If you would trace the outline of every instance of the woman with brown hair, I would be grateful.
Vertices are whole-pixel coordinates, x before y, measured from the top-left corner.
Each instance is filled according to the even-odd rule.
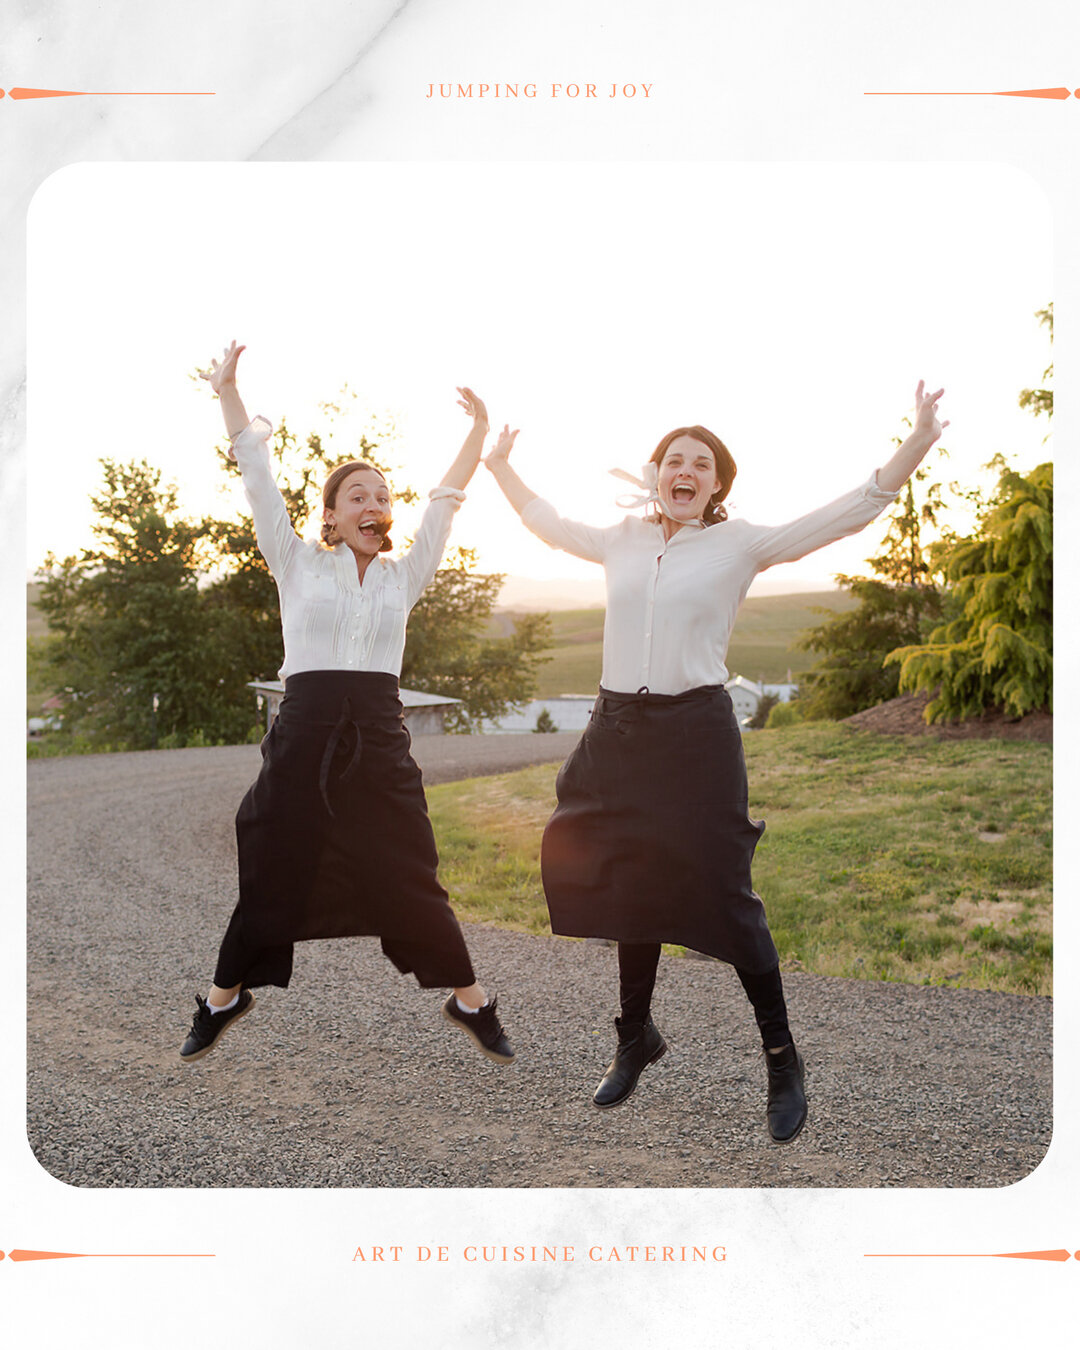
[[[621,1006],[615,1055],[592,1099],[597,1108],[614,1107],[629,1098],[643,1069],[658,1060],[668,1047],[649,1014],[662,942],[680,944],[733,964],[755,1010],[768,1070],[767,1121],[771,1139],[782,1144],[796,1138],[807,1117],[803,1062],[789,1029],[777,954],[760,900],[751,885],[751,859],[764,825],[749,818],[747,785],[740,731],[726,689],[726,651],[737,611],[756,573],[861,530],[888,505],[942,432],[935,412],[942,390],[928,395],[919,381],[914,430],[884,467],[849,494],[782,527],[764,527],[728,518],[724,503],[736,474],[735,461],[718,437],[701,426],[681,427],[662,438],[638,482],[645,494],[621,505],[650,507],[646,518],[629,517],[613,527],[597,528],[563,519],[519,479],[507,460],[517,434],[505,427],[485,462],[527,527],[552,546],[604,565],[607,590],[601,685],[589,725],[556,779],[558,806],[543,835],[542,870],[553,932],[617,940]]]
[[[398,690],[407,616],[438,568],[456,511],[479,462],[488,425],[485,405],[469,388],[457,391],[473,425],[460,451],[429,502],[411,547],[399,559],[389,559],[392,496],[382,472],[363,461],[349,461],[334,469],[324,486],[322,540],[305,542],[295,533],[272,475],[266,441],[272,427],[262,417],[250,422],[236,387],[236,365],[243,348],[234,342],[204,375],[219,397],[227,431],[254,517],[258,545],[278,586],[284,642],[284,699],[262,749],[263,767],[236,814],[240,897],[222,942],[212,986],[199,1007],[179,1055],[186,1064],[208,1055],[226,1028],[252,1009],[252,986],[289,984],[296,940],[377,934],[390,961],[426,988],[451,987],[442,1014],[465,1031],[488,1059],[505,1064],[515,1058],[496,1014],[496,1005],[477,982],[463,937],[437,876],[437,855],[420,773],[411,755]]]

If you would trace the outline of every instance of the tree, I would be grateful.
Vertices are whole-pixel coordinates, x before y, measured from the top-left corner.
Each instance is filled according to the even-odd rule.
[[[924,530],[936,527],[943,504],[941,485],[927,482],[929,469],[917,469],[892,508],[881,554],[869,560],[874,577],[838,575],[835,581],[860,602],[857,608],[830,616],[824,623],[805,631],[797,644],[803,649],[825,654],[800,681],[800,697],[805,718],[839,719],[897,696],[900,672],[886,665],[886,656],[897,647],[921,642],[931,622],[940,618],[942,600],[928,549],[924,542]]]
[[[460,699],[463,705],[447,720],[454,729],[465,732],[527,701],[536,690],[536,669],[551,641],[547,615],[518,616],[513,634],[499,639],[483,636],[502,585],[502,575],[477,573],[475,550],[456,549],[420,598],[409,617],[401,677],[402,686]],[[362,417],[357,431],[357,397],[346,387],[336,400],[319,405],[329,424],[326,436],[314,431],[299,439],[283,423],[270,443],[279,484],[293,528],[302,533],[313,515],[322,483],[332,467],[349,457],[372,463],[393,482],[395,503],[414,504],[420,495],[405,483],[392,459],[399,433],[391,418]],[[273,678],[283,659],[276,586],[257,547],[252,521],[248,518],[213,524],[223,573],[209,596],[242,620],[237,638],[255,678]],[[238,467],[222,446],[218,454],[228,471],[238,476]]]
[[[410,614],[401,678],[402,685],[463,700],[463,706],[449,719],[455,730],[469,731],[485,720],[492,720],[534,696],[537,667],[549,658],[544,653],[551,644],[551,623],[547,614],[516,615],[512,634],[496,638],[484,635],[504,578],[498,574],[481,575],[475,571],[475,551],[459,547],[452,555],[451,565],[440,570]]]
[[[275,678],[283,660],[277,587],[258,549],[251,517],[194,521],[181,516],[176,487],[162,484],[160,471],[147,464],[103,462],[105,490],[93,499],[96,547],[61,561],[50,555],[43,566],[39,606],[52,631],[43,656],[54,686],[63,692],[65,727],[97,744],[124,748],[245,741],[254,733],[257,713],[248,681]],[[525,615],[507,638],[483,636],[501,585],[501,576],[476,573],[474,553],[460,549],[422,596],[410,617],[402,683],[464,700],[457,727],[467,729],[529,699],[535,689],[535,670],[551,641],[547,616]],[[302,533],[316,507],[318,488],[330,467],[345,458],[363,458],[390,474],[379,456],[396,434],[391,424],[369,421],[343,455],[316,431],[300,439],[283,424],[270,442],[280,487],[293,525]],[[332,420],[349,411],[343,402],[324,405]],[[418,494],[398,483],[396,500],[414,502]],[[218,455],[231,474],[239,471],[222,446]]]
[[[951,587],[946,622],[932,632],[925,645],[900,647],[888,660],[899,669],[900,688],[934,691],[924,714],[928,722],[966,718],[997,706],[1016,719],[1031,711],[1052,707],[1052,589],[1053,465],[1042,463],[1025,476],[1012,471],[999,455],[992,463],[999,471],[999,481],[988,501],[974,494],[981,509],[977,530],[968,537],[948,537],[938,548],[938,563]],[[1053,420],[1052,361],[1043,372],[1044,388],[1022,390],[1019,405]],[[1053,340],[1053,303],[1035,315]]]
[[[772,709],[779,705],[781,700],[778,695],[766,693],[762,695],[755,711],[749,720],[748,725],[751,729],[764,729],[768,722]]]
[[[936,690],[925,714],[928,721],[961,719],[998,706],[1014,718],[1052,705],[1052,539],[1053,467],[1045,462],[1025,476],[1005,467],[995,492],[973,535],[950,541],[942,558],[943,572],[951,585],[955,616],[934,631],[925,645],[901,647],[888,660],[899,667],[901,689]]]
[[[63,700],[65,728],[101,744],[143,749],[166,737],[181,743],[197,731],[216,739],[245,740],[254,720],[250,691],[242,688],[247,677],[232,655],[230,626],[210,610],[198,581],[212,553],[210,527],[180,516],[175,485],[162,485],[160,471],[144,462],[123,465],[104,460],[104,490],[91,501],[98,518],[92,529],[98,545],[61,561],[49,554],[44,563],[38,605],[58,640],[48,643],[44,659]]]
[[[1034,416],[1046,415],[1049,420],[1053,415],[1053,391],[1051,387],[1054,367],[1052,360],[1042,373],[1043,387],[1022,390],[1018,400],[1020,408],[1031,410]],[[1036,317],[1041,325],[1047,327],[1051,343],[1053,339],[1053,302],[1044,309],[1036,312]]]
[[[252,519],[246,511],[233,519],[208,521],[216,577],[207,589],[207,600],[232,626],[232,639],[237,656],[251,680],[275,680],[284,658],[277,587],[258,548]],[[347,458],[365,459],[390,477],[393,470],[382,458],[384,445],[393,446],[398,434],[392,419],[366,417],[344,452],[334,453],[333,430],[335,422],[349,423],[355,396],[346,387],[337,401],[319,405],[330,421],[331,434],[325,437],[314,430],[300,439],[283,420],[271,438],[269,448],[277,480],[292,525],[301,535],[309,527],[323,482],[332,467]],[[239,468],[223,443],[216,448],[223,472],[239,481]],[[396,499],[407,504],[417,500],[417,494],[406,485],[395,489]]]

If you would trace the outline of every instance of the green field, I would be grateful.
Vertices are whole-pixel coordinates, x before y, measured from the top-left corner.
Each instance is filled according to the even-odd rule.
[[[814,607],[825,607],[841,611],[853,607],[846,592],[830,591],[748,599],[742,606],[728,656],[730,674],[770,682],[786,682],[789,670],[795,678],[814,664],[815,655],[797,650],[793,645],[803,630],[821,621]],[[573,693],[594,694],[600,680],[604,610],[595,608],[579,610],[557,610],[550,613],[554,640],[549,660],[539,668],[537,698]],[[52,692],[37,663],[32,662],[26,715],[39,715],[42,703]],[[27,636],[37,644],[49,632],[35,604],[37,585],[27,585]],[[489,631],[503,635],[510,630],[514,615],[502,611],[493,618]]]
[[[1051,752],[1048,746],[1027,742],[886,737],[825,723],[749,734],[745,742],[751,786],[751,814],[768,822],[755,859],[755,885],[765,903],[783,967],[828,975],[1039,994],[1051,992]],[[554,765],[507,775],[433,787],[427,792],[441,854],[440,873],[460,917],[539,934],[548,931],[538,865],[540,834],[554,804]]]
[[[789,670],[794,678],[814,665],[817,655],[797,650],[794,645],[801,632],[821,622],[823,617],[814,611],[820,606],[840,612],[852,608],[854,603],[846,592],[829,591],[747,599],[742,606],[729,650],[727,665],[732,675],[740,675],[756,681],[786,682]],[[552,659],[539,670],[538,697],[550,697],[564,693],[594,693],[600,679],[604,610],[590,609],[551,612],[555,643],[550,653]]]

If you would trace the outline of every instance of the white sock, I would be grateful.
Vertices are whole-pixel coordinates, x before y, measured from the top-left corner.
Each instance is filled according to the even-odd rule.
[[[474,1014],[480,1010],[480,1008],[471,1008],[466,1005],[455,994],[455,1001],[459,1010],[467,1014]],[[484,1007],[488,1006],[490,999],[485,999],[485,1003],[479,1006]]]
[[[213,1005],[208,1002],[207,1005],[210,1009],[211,1013],[216,1014],[229,1010],[237,1005],[240,997],[239,991],[230,1002],[224,1005]]]

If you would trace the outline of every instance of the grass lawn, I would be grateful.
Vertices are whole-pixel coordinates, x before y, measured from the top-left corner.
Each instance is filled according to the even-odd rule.
[[[1051,993],[1051,747],[1023,742],[887,737],[822,723],[748,735],[745,742],[751,789],[751,813],[769,824],[755,856],[755,885],[765,903],[783,967],[830,975],[1041,994]],[[441,874],[460,918],[531,932],[548,932],[538,864],[540,834],[554,804],[555,765],[431,788],[427,793],[441,854]]]
[[[741,608],[728,653],[727,664],[731,672],[753,680],[784,682],[790,670],[795,676],[812,668],[820,655],[799,650],[793,645],[805,629],[823,622],[823,616],[815,611],[821,606],[840,613],[853,607],[853,601],[846,592],[834,591],[748,598]],[[538,671],[538,698],[568,693],[595,693],[601,672],[604,610],[596,609],[551,612],[553,643],[549,659]],[[498,631],[505,631],[505,621]]]

